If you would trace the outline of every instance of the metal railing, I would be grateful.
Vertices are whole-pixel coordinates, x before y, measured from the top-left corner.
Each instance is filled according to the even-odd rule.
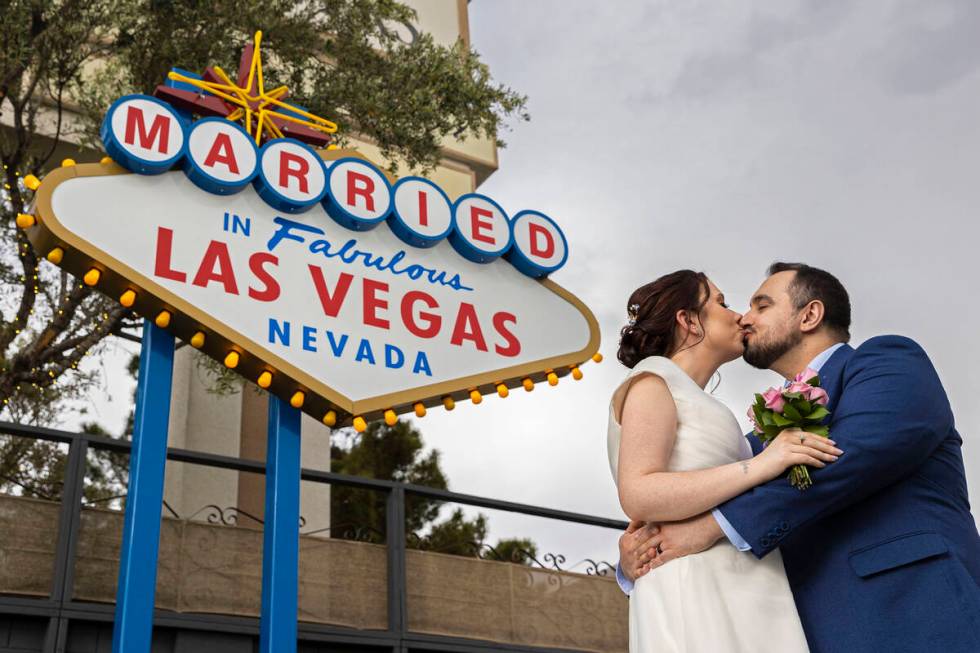
[[[341,643],[366,650],[408,651],[413,650],[472,651],[500,650],[545,652],[570,650],[509,645],[462,638],[414,633],[408,630],[407,605],[405,500],[407,496],[508,512],[621,531],[628,525],[624,521],[478,496],[411,484],[354,476],[303,468],[301,480],[381,492],[386,495],[387,631],[365,631],[348,628],[300,623],[299,640]],[[73,600],[75,562],[88,450],[130,454],[131,442],[97,435],[0,422],[0,435],[68,444],[55,548],[52,590],[48,600],[0,595],[0,613],[30,615],[49,618],[43,650],[51,653],[65,651],[69,620],[78,619],[101,622],[112,622],[113,606]],[[155,610],[154,626],[196,629],[258,635],[258,619],[235,616],[184,614]],[[264,475],[266,466],[263,462],[180,448],[167,448],[167,460]],[[593,565],[588,573],[603,573],[612,567],[607,563],[588,560]]]

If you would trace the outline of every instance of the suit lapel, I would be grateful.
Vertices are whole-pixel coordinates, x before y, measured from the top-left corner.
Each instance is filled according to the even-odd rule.
[[[842,377],[845,362],[853,355],[854,350],[848,343],[838,348],[821,368],[819,374],[821,386],[828,394],[829,399],[827,408],[832,412],[838,402],[840,394],[843,388]]]

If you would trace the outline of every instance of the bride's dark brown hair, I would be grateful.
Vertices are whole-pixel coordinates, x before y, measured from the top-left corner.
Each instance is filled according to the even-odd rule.
[[[670,356],[674,343],[677,324],[676,315],[679,310],[687,311],[700,321],[700,313],[707,301],[710,293],[707,276],[703,273],[684,269],[663,276],[635,290],[630,296],[627,303],[627,312],[632,322],[622,329],[617,357],[627,368],[632,368],[640,361],[650,356]]]

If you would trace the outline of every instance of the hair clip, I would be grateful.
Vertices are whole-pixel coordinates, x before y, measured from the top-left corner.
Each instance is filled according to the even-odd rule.
[[[638,314],[639,304],[635,303],[629,306],[628,311],[628,326],[633,327],[637,320]]]

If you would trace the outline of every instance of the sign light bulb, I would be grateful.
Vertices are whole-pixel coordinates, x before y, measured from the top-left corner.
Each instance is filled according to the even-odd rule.
[[[101,271],[95,268],[92,268],[87,271],[83,277],[83,281],[86,285],[91,287],[96,285],[99,281],[101,277]]]

